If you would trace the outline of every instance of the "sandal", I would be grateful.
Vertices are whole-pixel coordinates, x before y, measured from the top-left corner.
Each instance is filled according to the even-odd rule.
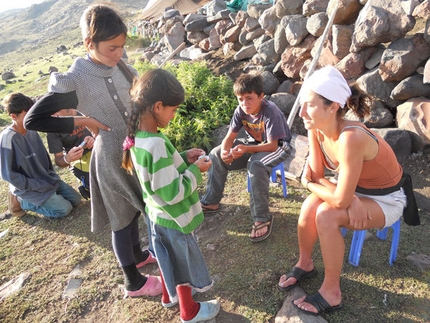
[[[251,237],[250,235],[250,240],[253,242],[259,242],[265,240],[271,233],[273,225],[274,219],[273,215],[271,219],[272,220],[265,222],[262,223],[258,225],[253,224],[252,229],[254,232],[265,227],[269,228],[268,229],[267,231],[264,235],[257,237]]]
[[[208,206],[206,205],[202,203],[201,202],[201,207],[202,209],[204,214],[207,215],[213,214],[219,212],[221,209],[222,211],[223,205],[221,204],[218,205],[220,206],[216,209],[212,209],[206,207]]]
[[[296,287],[302,279],[311,278],[315,277],[317,275],[317,271],[315,268],[308,272],[298,267],[293,267],[293,268],[290,272],[286,274],[286,277],[285,282],[289,278],[295,278],[297,282],[293,284],[285,287],[283,287],[278,284],[278,288],[280,291],[287,292]]]
[[[322,296],[318,291],[317,293],[316,293],[312,295],[307,295],[303,302],[305,302],[313,306],[317,311],[318,312],[314,312],[306,310],[301,308],[293,302],[292,303],[294,307],[298,309],[307,314],[317,316],[325,312],[328,313],[338,310],[342,308],[342,304],[340,303],[341,304],[335,306],[331,306]]]

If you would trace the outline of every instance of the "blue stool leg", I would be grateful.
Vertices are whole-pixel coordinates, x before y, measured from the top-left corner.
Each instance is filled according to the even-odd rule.
[[[251,190],[250,177],[249,172],[247,172],[247,191],[250,192]]]
[[[271,181],[274,183],[278,182],[277,181],[277,173],[275,173],[279,170],[280,172],[284,198],[286,198],[288,194],[287,191],[287,185],[285,177],[284,168],[282,161],[281,163],[277,165],[272,168],[271,177]]]
[[[346,233],[347,233],[348,229],[344,228],[341,228],[340,230],[343,237],[345,237]]]
[[[283,193],[284,198],[286,198],[288,195],[287,189],[287,185],[285,176],[284,167],[283,163],[281,161],[280,165],[281,181],[282,181]]]
[[[271,177],[271,181],[272,183],[276,183],[277,181],[277,176],[276,172],[278,168],[278,166],[276,166],[272,168]]]
[[[358,266],[360,260],[362,247],[363,247],[364,240],[367,230],[358,230],[354,232],[351,245],[351,247],[349,257],[349,262],[354,266]]]
[[[386,240],[388,232],[388,228],[388,227],[381,230],[377,230],[377,234],[376,232],[377,237],[381,240]]]
[[[389,262],[390,266],[391,266],[396,259],[397,257],[397,252],[399,244],[400,238],[400,220],[397,221],[397,222],[393,224],[390,228],[394,229],[393,230],[392,241],[390,252]],[[377,233],[377,237],[382,240],[385,240],[387,235],[388,228],[384,228],[383,230],[378,230]]]

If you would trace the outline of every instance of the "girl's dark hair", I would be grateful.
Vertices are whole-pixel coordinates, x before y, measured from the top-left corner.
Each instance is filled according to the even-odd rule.
[[[233,86],[233,91],[236,96],[254,92],[259,96],[263,93],[263,79],[261,75],[259,74],[243,74],[238,77]]]
[[[128,137],[133,140],[138,127],[141,115],[151,110],[153,106],[156,102],[161,101],[164,106],[176,106],[183,103],[185,95],[183,87],[176,77],[167,71],[162,69],[153,69],[142,75],[133,85],[130,91],[132,106],[132,111],[129,117],[127,126],[128,128]],[[126,169],[131,174],[133,167],[130,154],[130,150],[125,150],[123,156],[122,167]]]
[[[127,35],[127,26],[117,12],[112,8],[106,5],[100,4],[95,4],[90,6],[86,9],[81,17],[80,24],[83,39],[85,44],[85,39],[89,38],[95,43],[97,44],[102,41],[106,41],[115,38],[120,35],[124,34]]]
[[[337,114],[338,117],[343,117],[348,110],[352,110],[354,114],[360,118],[364,118],[366,116],[370,114],[370,109],[372,102],[372,98],[368,94],[364,92],[355,84],[350,87],[352,94],[347,100],[344,108],[338,109]],[[325,105],[329,105],[333,103],[333,102],[320,95],[318,95],[322,98]]]
[[[6,96],[3,100],[2,104],[9,115],[12,114],[19,114],[23,111],[29,111],[29,109],[33,106],[34,102],[31,98],[21,93],[17,92],[16,93],[12,93]]]

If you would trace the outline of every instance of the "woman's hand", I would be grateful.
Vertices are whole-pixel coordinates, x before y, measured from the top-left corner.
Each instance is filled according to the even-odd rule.
[[[307,188],[308,183],[312,181],[312,172],[309,166],[309,163],[308,158],[305,163],[305,164],[301,178],[301,183],[303,186],[303,187]]]
[[[187,150],[186,154],[187,160],[189,163],[195,163],[198,159],[199,156],[205,155],[205,151],[201,149],[196,148],[192,148],[188,150]]]
[[[357,196],[354,196],[352,202],[348,208],[347,207],[347,212],[349,219],[349,224],[358,230],[361,230],[367,227],[367,220],[371,218],[367,211],[367,209],[362,202]]]

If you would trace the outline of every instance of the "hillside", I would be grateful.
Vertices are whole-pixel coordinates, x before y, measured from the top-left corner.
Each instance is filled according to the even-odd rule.
[[[79,20],[84,9],[90,4],[98,1],[84,0],[47,0],[41,3],[33,5],[26,9],[10,10],[0,14],[0,28],[1,32],[0,47],[0,73],[9,70],[13,70],[16,66],[40,57],[49,55],[55,52],[57,47],[64,44],[65,46],[70,47],[80,41]],[[132,17],[145,7],[147,0],[112,0],[111,2],[115,4],[125,19]]]

